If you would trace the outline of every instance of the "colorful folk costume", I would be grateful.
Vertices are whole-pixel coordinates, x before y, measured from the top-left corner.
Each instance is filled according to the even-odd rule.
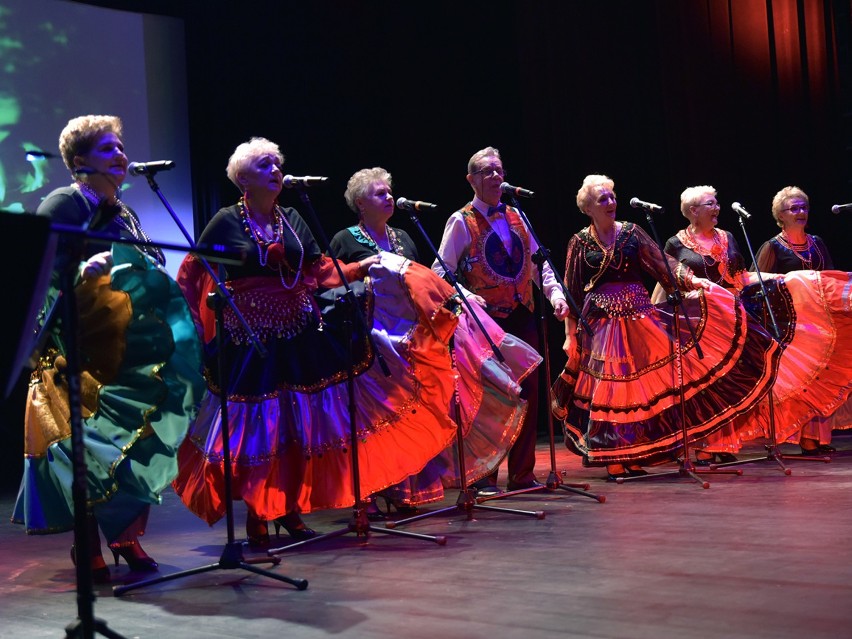
[[[483,332],[467,311],[461,314],[458,325],[453,335],[453,362],[456,372],[465,456],[466,486],[484,477],[497,468],[518,436],[527,408],[527,401],[521,398],[521,382],[537,369],[542,357],[529,345],[502,330],[488,315],[474,304],[472,307],[484,330],[501,353],[503,361],[499,361]],[[444,488],[461,486],[457,443],[455,439],[452,445],[433,460],[419,473],[383,491],[382,496],[395,505],[418,505],[444,499]],[[332,251],[344,262],[357,261],[383,252],[361,224],[340,231],[330,242]],[[415,245],[404,230],[386,226],[392,252],[415,262],[418,256]]]
[[[702,246],[692,231],[691,227],[687,227],[668,240],[664,251],[678,262],[691,269],[696,277],[705,278],[738,296],[745,286],[746,268],[745,262],[734,237],[730,232],[719,229],[713,229],[713,245],[709,249]],[[740,450],[744,442],[767,436],[767,425],[765,421],[757,418],[754,411],[749,411],[726,423],[718,430],[711,435],[697,443],[697,447],[709,453],[732,453]],[[751,332],[760,333],[762,324],[755,315],[749,314],[747,318]]]
[[[177,473],[177,452],[205,389],[201,372],[201,347],[181,290],[161,265],[162,254],[149,248],[149,254],[125,243],[112,246],[113,264],[110,274],[86,280],[74,287],[78,313],[84,453],[89,504],[99,525],[113,550],[143,534],[150,505],[159,503],[161,494]],[[31,378],[25,416],[25,470],[12,521],[24,524],[29,534],[57,533],[73,528],[72,465],[67,378],[65,374],[65,342],[60,321],[48,327],[50,339]],[[38,211],[76,225],[93,215],[95,206],[74,187],[53,192]],[[145,240],[135,214],[121,203],[121,212],[100,231]],[[68,259],[66,240],[57,260],[59,268],[76,268],[76,259]],[[58,292],[53,288],[44,309],[50,308]]]
[[[720,287],[687,292],[680,308],[679,339],[674,339],[674,321],[669,303],[653,305],[642,282],[643,275],[650,275],[669,292],[673,286],[656,243],[636,224],[625,222],[611,245],[603,246],[592,225],[573,236],[568,245],[565,281],[570,294],[583,302],[582,316],[590,325],[591,335],[578,322],[565,369],[552,387],[554,411],[564,422],[566,444],[590,465],[671,461],[682,449],[680,394],[682,387],[685,404],[687,438],[690,443],[709,435],[753,406],[767,391],[774,377],[780,348],[748,315],[735,297]],[[668,260],[680,288],[692,289],[693,270]],[[691,321],[704,358],[699,358],[683,314]],[[679,348],[683,381],[677,374],[676,348]]]
[[[773,389],[777,442],[799,443],[800,437],[815,440],[824,448],[830,443],[832,430],[852,428],[852,407],[849,400],[852,389],[852,274],[835,270],[830,254],[820,237],[808,234],[806,243],[800,246],[790,243],[783,231],[759,247],[756,258],[759,271],[785,274],[779,280],[766,282],[768,297],[779,328],[784,349],[779,374]],[[753,311],[770,327],[768,313],[761,303],[758,286],[752,286],[743,291],[743,296]],[[768,407],[765,403],[760,406],[760,417],[765,423],[768,419]]]
[[[484,314],[477,311],[478,316],[486,314],[493,320],[492,324],[538,353],[539,337],[538,317],[534,312],[534,286],[540,283],[551,306],[564,301],[560,283],[546,262],[542,267],[541,275],[532,257],[539,248],[517,208],[502,204],[491,207],[477,196],[473,200],[452,214],[446,223],[439,251],[441,262],[436,259],[432,267],[439,275],[444,275],[444,266],[454,273],[462,289],[485,300]],[[517,437],[508,454],[507,465],[508,472],[507,487],[511,490],[535,485],[535,453],[538,425],[538,397],[539,375],[535,371],[522,378],[522,397],[528,401],[527,413]],[[496,469],[477,484],[477,490],[496,488],[497,474]]]
[[[227,305],[223,310],[224,390],[220,385],[215,348],[216,329],[213,313],[204,302],[213,284],[204,266],[192,256],[185,260],[178,276],[209,351],[205,371],[210,391],[181,449],[180,470],[173,487],[189,509],[211,525],[225,514],[220,393],[226,392],[234,498],[245,501],[250,512],[267,521],[290,513],[351,506],[354,502],[347,347],[351,342],[355,417],[361,496],[371,495],[421,470],[427,462],[447,447],[456,433],[448,408],[453,392],[453,373],[447,344],[458,323],[458,307],[451,288],[424,268],[392,254],[384,254],[381,264],[372,266],[367,278],[357,263],[341,265],[373,340],[371,344],[354,311],[354,335],[344,334],[346,306],[335,302],[342,294],[332,260],[323,256],[307,225],[294,209],[276,207],[276,232],[272,242],[263,241],[250,227],[244,205],[221,209],[198,240],[246,251],[246,265],[228,268],[224,278],[235,305],[269,354],[259,357],[239,319]]]

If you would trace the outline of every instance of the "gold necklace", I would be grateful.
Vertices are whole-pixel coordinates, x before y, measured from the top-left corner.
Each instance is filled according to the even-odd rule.
[[[614,258],[616,244],[619,232],[615,222],[613,228],[614,233],[612,241],[607,245],[604,244],[598,235],[596,227],[593,222],[589,228],[590,235],[603,254],[602,260],[597,272],[591,277],[589,282],[584,288],[584,292],[590,291],[611,264]],[[618,264],[615,269],[620,268],[620,259]]]

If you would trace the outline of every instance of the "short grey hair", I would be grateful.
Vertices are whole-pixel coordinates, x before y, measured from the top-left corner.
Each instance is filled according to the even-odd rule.
[[[477,168],[478,163],[483,159],[489,157],[493,157],[502,161],[499,150],[494,147],[489,146],[478,151],[472,155],[468,163],[468,167],[467,168],[468,174],[472,174]]]
[[[714,198],[718,194],[714,187],[707,185],[687,187],[681,194],[680,199],[680,209],[683,216],[687,219],[691,221],[689,214],[690,207],[699,205],[705,194],[712,194]]]
[[[247,142],[245,142],[236,147],[227,164],[226,172],[229,179],[242,191],[242,188],[238,180],[238,174],[246,169],[255,159],[264,155],[271,154],[277,158],[279,165],[283,164],[284,157],[277,144],[263,137],[253,137]]]
[[[614,181],[608,176],[601,174],[590,174],[585,177],[576,197],[576,203],[580,211],[587,214],[586,210],[592,200],[596,195],[596,191],[602,187],[608,187],[614,191]]]
[[[344,193],[344,197],[347,204],[354,212],[359,213],[356,202],[357,199],[365,196],[367,190],[371,184],[378,181],[385,182],[389,187],[392,186],[392,175],[382,167],[374,167],[359,170],[349,178],[346,189]]]
[[[772,201],[772,215],[779,227],[783,228],[780,218],[780,214],[786,206],[789,201],[793,199],[802,199],[809,206],[809,199],[806,193],[800,188],[796,186],[787,186],[780,190],[774,197]]]

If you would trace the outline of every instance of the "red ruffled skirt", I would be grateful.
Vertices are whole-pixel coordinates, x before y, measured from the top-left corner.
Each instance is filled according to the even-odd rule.
[[[777,378],[771,394],[774,405],[776,441],[798,443],[802,435],[825,444],[830,442],[832,429],[852,428],[852,410],[848,405],[852,384],[852,274],[840,271],[794,271],[784,275],[782,279],[765,282],[774,316],[780,330],[783,350]],[[752,420],[765,434],[769,433],[769,396],[756,407]],[[752,285],[743,291],[743,297],[769,328],[769,316],[755,297],[759,289]]]
[[[454,388],[454,375],[448,345],[459,319],[451,288],[426,267],[383,252],[381,264],[371,267],[368,288],[372,301],[371,332],[374,347],[390,371],[387,376],[374,356],[353,381],[360,495],[364,498],[421,471],[426,464],[450,445],[457,432],[449,410]],[[348,382],[335,376],[310,391],[282,383],[265,397],[231,398],[227,403],[234,498],[245,501],[249,509],[262,519],[273,519],[289,512],[352,506],[355,498]],[[197,516],[212,524],[225,514],[220,397],[211,391],[179,452],[179,472],[173,486],[183,501]],[[294,340],[318,326],[310,323]],[[326,351],[313,353],[314,358],[330,357]],[[281,295],[287,294],[277,283]]]
[[[623,285],[607,285],[587,295],[582,313],[591,327],[591,336],[582,330],[573,341],[568,363],[551,390],[555,415],[564,420],[566,444],[592,465],[632,462],[653,463],[671,460],[682,451],[683,437],[680,402],[682,389],[688,443],[702,439],[753,407],[766,393],[775,376],[781,349],[730,292],[718,286],[685,294],[678,325],[680,338],[675,341],[675,322],[668,304],[652,305],[645,288],[639,283]],[[693,327],[701,356],[691,335],[684,313]]]

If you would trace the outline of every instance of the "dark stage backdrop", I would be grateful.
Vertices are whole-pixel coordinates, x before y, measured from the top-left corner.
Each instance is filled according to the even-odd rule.
[[[383,166],[393,174],[395,195],[438,203],[440,209],[421,218],[428,235],[437,245],[447,216],[472,196],[465,179],[467,159],[488,144],[501,149],[510,182],[536,191],[536,198],[522,204],[561,273],[567,241],[588,220],[576,210],[575,195],[586,173],[605,173],[614,178],[620,201],[619,218],[648,226],[643,214],[627,206],[633,196],[667,207],[655,222],[664,240],[686,224],[678,210],[679,193],[687,186],[707,183],[717,187],[722,208],[720,226],[733,232],[742,245],[742,232],[729,204],[738,200],[754,215],[747,228],[755,249],[777,231],[769,213],[772,195],[785,185],[796,184],[811,195],[811,230],[825,238],[839,268],[852,269],[852,258],[846,246],[852,215],[831,215],[831,205],[852,200],[852,109],[849,0],[521,0],[344,1],[104,0],[86,3],[182,18],[187,55],[172,64],[187,67],[188,132],[196,231],[221,207],[235,202],[239,193],[225,178],[225,164],[236,145],[257,134],[279,142],[286,156],[285,173],[329,176],[327,183],[308,192],[327,237],[355,220],[342,198],[348,176],[362,167]],[[555,372],[563,365],[559,324],[550,322],[551,360]],[[414,235],[422,256],[429,256],[428,246],[404,212],[391,221]],[[305,211],[295,192],[287,191],[281,201]],[[152,159],[168,159],[152,147]]]

